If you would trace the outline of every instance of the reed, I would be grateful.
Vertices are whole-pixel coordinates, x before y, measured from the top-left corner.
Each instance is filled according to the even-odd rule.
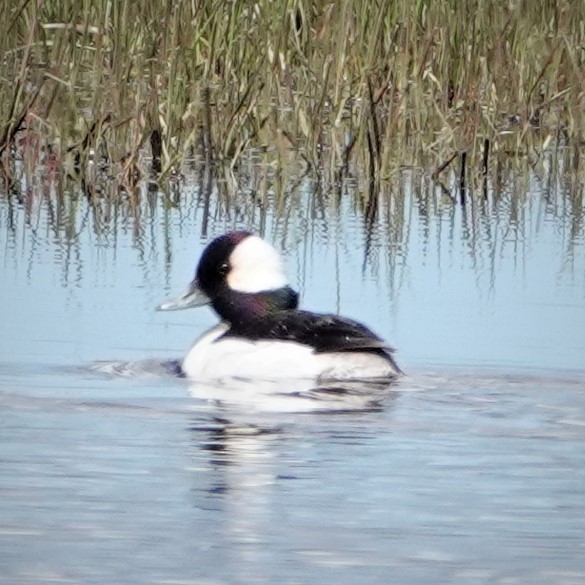
[[[364,181],[366,199],[400,168],[410,166],[424,169],[449,190],[455,176],[462,199],[470,189],[480,191],[487,179],[496,180],[497,160],[515,158],[533,165],[550,149],[569,146],[579,149],[584,142],[585,84],[585,4],[568,0],[516,1],[447,0],[349,1],[268,0],[227,2],[220,0],[133,1],[79,0],[1,0],[0,47],[0,152],[6,184],[10,180],[12,159],[17,154],[33,165],[49,161],[84,179],[91,193],[98,173],[114,174],[118,185],[131,189],[150,172],[156,180],[169,179],[193,158],[220,175],[228,197],[240,186],[242,172],[254,172],[260,167],[278,169],[282,176],[294,175],[299,168],[312,172],[326,185],[336,185],[347,174]]]

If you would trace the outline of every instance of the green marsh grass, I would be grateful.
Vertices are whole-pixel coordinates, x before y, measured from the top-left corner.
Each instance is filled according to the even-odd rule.
[[[5,185],[10,185],[15,157],[24,161],[25,168],[48,163],[84,181],[89,195],[96,195],[99,174],[114,176],[116,185],[131,190],[149,174],[158,181],[172,179],[189,160],[205,167],[223,186],[228,199],[242,184],[242,174],[258,173],[256,184],[262,199],[263,177],[273,176],[277,193],[302,173],[312,173],[326,188],[338,188],[343,177],[356,177],[365,210],[382,184],[406,166],[424,170],[452,197],[482,190],[488,179],[496,186],[501,165],[537,165],[547,151],[561,147],[574,149],[576,173],[580,177],[585,118],[585,3],[572,1],[482,0],[304,1],[146,0],[140,3],[129,0],[0,0],[3,15],[0,26],[0,151]]]

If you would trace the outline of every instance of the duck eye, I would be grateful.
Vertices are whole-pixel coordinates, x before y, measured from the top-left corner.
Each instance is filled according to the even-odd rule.
[[[219,268],[219,274],[223,277],[225,277],[227,274],[229,270],[229,267],[227,263],[223,263]]]

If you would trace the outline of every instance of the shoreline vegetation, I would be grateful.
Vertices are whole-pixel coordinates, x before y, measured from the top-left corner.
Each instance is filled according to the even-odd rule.
[[[582,199],[582,153],[585,141],[585,3],[567,0],[534,2],[523,0],[484,2],[480,0],[348,1],[178,1],[1,0],[3,17],[0,26],[0,189],[8,194],[18,173],[79,177],[88,195],[98,196],[100,176],[114,177],[115,190],[133,191],[145,178],[159,186],[177,179],[186,164],[200,171],[203,185],[220,184],[229,197],[246,182],[274,190],[309,173],[328,190],[350,178],[362,187],[365,210],[381,191],[380,185],[405,167],[419,170],[445,194],[463,202],[469,193],[497,189],[503,173],[537,168],[547,157],[574,177],[574,196]]]

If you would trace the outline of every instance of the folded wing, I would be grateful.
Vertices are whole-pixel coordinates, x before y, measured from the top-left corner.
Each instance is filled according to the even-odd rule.
[[[381,338],[361,323],[334,315],[326,314],[317,314],[305,311],[281,311],[264,315],[260,317],[233,325],[224,336],[239,336],[254,340],[269,340],[292,341],[313,347],[316,352],[349,351],[373,351],[390,355],[394,350]]]

